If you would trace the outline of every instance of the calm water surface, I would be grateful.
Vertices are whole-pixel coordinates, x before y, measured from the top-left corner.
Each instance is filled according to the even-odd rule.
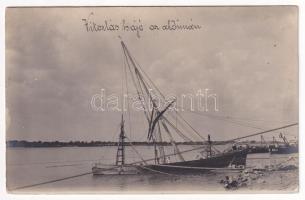
[[[90,172],[94,163],[99,162],[106,164],[115,164],[116,147],[62,147],[60,148],[7,148],[7,189],[13,192],[43,192],[84,193],[88,192],[92,193],[119,192],[200,192],[226,191],[220,183],[218,182],[227,175],[235,175],[231,172],[222,172],[199,175],[166,176],[157,174],[145,175],[133,175],[115,176],[111,175],[103,176],[94,176],[90,174],[75,178],[19,190],[13,191],[14,188],[38,183],[83,173]],[[254,184],[246,188],[246,190],[258,191],[263,190],[282,190],[295,191],[298,185],[298,170],[290,172],[275,172],[264,178],[264,182],[260,184]],[[280,163],[286,160],[291,156],[298,156],[296,155],[281,155],[259,154],[248,155],[247,165],[259,167],[261,166]],[[136,148],[145,159],[153,157],[152,147],[146,146],[137,146]],[[139,158],[130,146],[126,148],[127,162],[132,162],[139,161]],[[184,155],[188,159],[194,159],[197,155],[193,153],[188,153]],[[194,148],[194,146],[180,146],[182,150]],[[168,148],[167,153],[173,153]],[[173,156],[172,160],[176,160]]]

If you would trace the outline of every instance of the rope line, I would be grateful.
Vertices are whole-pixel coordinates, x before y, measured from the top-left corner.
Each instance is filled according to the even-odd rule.
[[[92,171],[90,172],[84,173],[72,176],[62,178],[48,181],[30,185],[19,187],[10,190],[16,190],[28,188],[41,185],[57,182],[65,180],[83,176],[88,175],[93,173]],[[268,130],[257,133],[252,134],[247,136],[235,138],[235,139],[228,140],[227,142],[230,142],[235,140],[239,140],[245,138],[250,137],[261,134],[267,133],[286,128],[298,125],[298,123],[293,123],[295,124],[291,124],[284,126]],[[204,148],[206,147],[200,147],[178,152],[180,153],[180,154],[197,150]],[[136,162],[131,163],[128,165],[134,164],[138,164],[144,162],[142,161],[138,161]],[[114,169],[120,167],[118,166],[116,167],[105,169],[105,171]],[[156,159],[154,158],[150,158],[152,159],[147,159],[144,161],[152,161]],[[166,157],[178,154],[176,153],[171,154],[165,155]],[[162,157],[158,157],[156,158],[160,158]]]

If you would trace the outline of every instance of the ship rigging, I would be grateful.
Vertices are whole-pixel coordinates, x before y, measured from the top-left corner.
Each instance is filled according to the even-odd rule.
[[[175,103],[175,99],[167,103],[165,107],[161,109],[158,106],[154,96],[162,97],[163,102],[166,100],[163,94],[144,71],[132,56],[125,43],[121,40],[121,45],[124,57],[124,66],[123,70],[125,75],[126,85],[128,85],[127,80],[127,71],[128,71],[139,100],[143,109],[144,116],[148,124],[147,137],[147,141],[153,143],[154,158],[152,163],[147,164],[147,162],[132,166],[143,172],[177,173],[193,173],[204,172],[208,169],[213,168],[226,168],[230,166],[240,166],[244,167],[246,165],[247,149],[231,149],[227,151],[220,151],[212,145],[213,143],[209,134],[207,140],[184,119],[181,114],[176,111],[169,112],[170,107]],[[187,133],[200,140],[205,141],[204,150],[201,154],[205,156],[195,159],[186,159],[183,155],[176,141],[177,136],[184,141],[192,142],[194,140],[177,126],[178,124],[186,130],[190,130]],[[124,158],[124,131],[124,112],[122,115],[121,130],[116,161],[116,166],[121,165],[119,173],[122,173],[123,166],[125,165]],[[174,151],[173,155],[178,159],[175,161],[170,161],[170,155],[166,154],[164,146],[159,144],[163,142],[165,136],[169,140]],[[96,175],[100,171],[98,166],[94,166],[93,171]],[[145,102],[152,102],[152,110],[149,106]]]

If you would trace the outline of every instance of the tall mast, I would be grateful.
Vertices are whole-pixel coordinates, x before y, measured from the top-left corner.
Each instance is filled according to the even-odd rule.
[[[166,125],[163,121],[165,119],[166,123],[170,123],[163,115],[164,113],[174,101],[169,104],[164,110],[160,111],[157,106],[155,100],[152,96],[149,89],[149,84],[144,80],[144,76],[142,74],[139,70],[137,66],[125,44],[122,40],[121,43],[125,57],[127,61],[127,65],[130,66],[128,60],[133,68],[133,70],[132,71],[129,67],[130,72],[135,75],[135,79],[136,78],[138,82],[134,81],[134,83],[137,90],[138,95],[142,96],[140,95],[146,93],[147,97],[151,102],[153,106],[153,109],[150,118],[146,110],[149,111],[149,106],[145,106],[141,100],[141,102],[144,109],[144,113],[147,119],[149,124],[149,128],[153,128],[149,131],[148,136],[148,140],[152,140],[155,146],[155,158],[157,158],[158,154],[156,150],[156,142],[157,136],[154,130],[154,126],[159,123],[157,122],[160,120],[171,140],[171,142],[181,161],[184,161],[184,159],[180,153],[180,151],[177,146],[172,137]],[[161,155],[164,151],[160,146],[160,150]],[[151,127],[152,123],[154,123],[153,127]],[[138,88],[142,91],[138,91],[137,87]],[[154,161],[158,162],[157,159]]]
[[[209,133],[208,135],[208,156],[211,157],[212,155],[212,143]]]
[[[264,144],[266,144],[266,142],[262,134],[261,137],[261,146]]]
[[[116,165],[118,165],[123,166],[125,163],[125,143],[124,145],[125,139],[124,122],[123,114],[122,113],[121,125],[120,125],[121,127],[120,131],[118,147],[117,152],[116,161]]]

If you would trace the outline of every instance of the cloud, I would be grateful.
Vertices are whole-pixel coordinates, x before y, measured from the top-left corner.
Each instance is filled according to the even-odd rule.
[[[48,140],[111,140],[120,119],[120,113],[96,113],[90,109],[91,97],[103,88],[109,93],[121,94],[123,56],[118,35],[123,38],[133,56],[159,88],[165,93],[173,93],[177,94],[194,92],[200,89],[208,88],[218,95],[220,110],[219,114],[231,116],[241,116],[246,118],[277,119],[281,121],[298,121],[298,76],[297,33],[297,8],[292,6],[269,7],[234,7],[144,8],[19,8],[7,8],[6,17],[6,100],[11,120],[7,132],[8,139]],[[82,19],[87,17],[90,12],[94,12],[93,20],[101,23],[108,19],[117,24],[123,19],[130,21],[141,19],[146,29],[150,23],[163,24],[169,19],[179,19],[182,23],[191,20],[202,25],[202,30],[190,32],[160,32],[142,31],[140,39],[133,32],[109,32],[89,33],[85,31]],[[255,131],[255,129],[237,127],[217,120],[201,118],[184,113],[185,117],[199,130],[205,133],[205,129],[213,130],[215,138],[230,137]],[[131,120],[139,125],[131,127],[135,140],[141,138],[147,132],[144,117],[137,112]],[[264,123],[260,126],[273,127],[271,123]]]

